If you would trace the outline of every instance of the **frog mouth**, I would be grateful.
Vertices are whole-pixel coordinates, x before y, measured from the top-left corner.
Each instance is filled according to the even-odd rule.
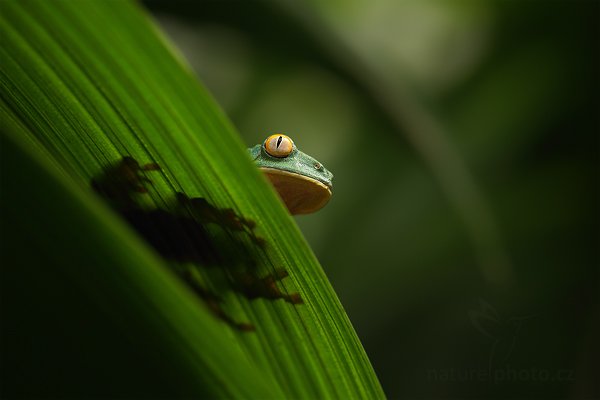
[[[318,187],[325,189],[331,194],[332,190],[332,184],[321,180],[319,178],[307,176],[290,171],[281,169],[277,169],[268,167],[259,167],[263,172],[269,175],[279,175],[283,177],[287,177],[291,180],[294,180],[310,182],[314,184]]]
[[[265,167],[262,167],[261,170],[274,187],[292,215],[313,213],[326,205],[332,195],[330,186],[314,178],[284,170]]]

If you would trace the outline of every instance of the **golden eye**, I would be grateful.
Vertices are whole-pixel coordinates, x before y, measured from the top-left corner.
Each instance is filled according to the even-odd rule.
[[[280,158],[286,157],[292,152],[293,148],[293,142],[288,136],[281,134],[270,135],[265,141],[264,144],[266,150],[269,155]]]

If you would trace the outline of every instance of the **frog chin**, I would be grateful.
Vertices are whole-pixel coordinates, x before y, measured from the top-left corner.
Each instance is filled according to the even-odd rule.
[[[265,167],[260,168],[271,182],[286,205],[291,214],[306,214],[314,212],[326,205],[332,194],[331,187],[316,179],[292,172]]]

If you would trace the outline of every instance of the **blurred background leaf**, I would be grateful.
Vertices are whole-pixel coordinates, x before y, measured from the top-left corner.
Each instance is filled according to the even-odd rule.
[[[293,2],[281,1],[169,2],[150,0],[145,2],[232,119],[249,145],[259,142],[272,130],[290,133],[300,148],[316,157],[334,173],[334,195],[330,205],[316,215],[297,219],[355,325],[389,398],[437,398],[585,398],[600,396],[594,377],[598,375],[599,350],[593,339],[599,333],[598,178],[598,70],[598,1],[365,1]]]

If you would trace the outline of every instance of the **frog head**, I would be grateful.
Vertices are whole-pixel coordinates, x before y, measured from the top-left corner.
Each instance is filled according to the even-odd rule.
[[[248,149],[251,156],[255,163],[263,172],[271,182],[288,208],[291,214],[305,214],[314,212],[323,207],[329,200],[332,194],[332,181],[333,175],[322,164],[312,157],[298,150],[291,138],[282,134],[270,135],[263,143]]]

